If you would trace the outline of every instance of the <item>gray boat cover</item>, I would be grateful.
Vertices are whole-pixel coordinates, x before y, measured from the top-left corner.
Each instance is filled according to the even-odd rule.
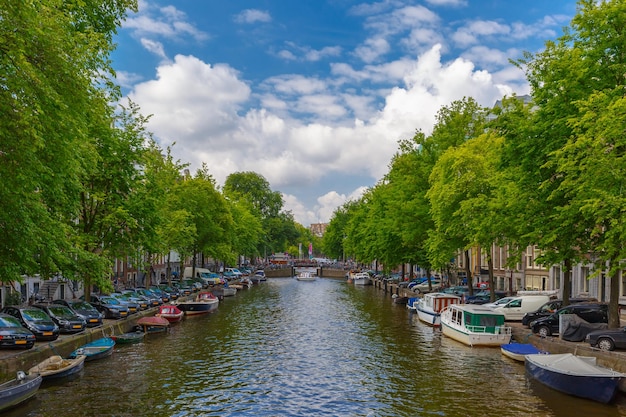
[[[562,328],[561,339],[574,342],[579,342],[584,341],[586,335],[592,331],[597,330],[608,329],[608,323],[590,323],[581,318],[576,315],[566,315],[569,317],[561,317],[562,321]]]

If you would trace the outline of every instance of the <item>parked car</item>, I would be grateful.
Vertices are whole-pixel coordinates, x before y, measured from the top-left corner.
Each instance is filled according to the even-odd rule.
[[[42,310],[38,308],[30,306],[28,307],[8,306],[3,308],[0,312],[10,315],[18,319],[22,326],[31,331],[35,336],[37,341],[52,341],[57,339],[60,332],[59,328],[49,316]]]
[[[116,292],[112,292],[114,293],[108,294],[112,297],[117,299],[121,304],[127,306],[129,311],[129,314],[133,314],[137,313],[141,310],[139,302],[133,299],[129,295]]]
[[[54,300],[53,303],[54,304],[64,305],[71,309],[75,314],[84,319],[88,328],[93,327],[101,326],[103,322],[103,315],[93,306],[87,302],[83,300],[62,300]]]
[[[58,304],[36,304],[32,306],[43,310],[59,328],[60,332],[68,334],[77,333],[86,329],[86,321],[72,311],[69,307]]]
[[[419,284],[414,285],[409,287],[412,291],[419,294],[420,293],[426,293],[430,291],[432,287],[433,292],[436,288],[441,286],[441,281],[438,279],[431,279],[430,286],[428,280],[426,280]]]
[[[526,313],[522,319],[522,324],[525,326],[529,326],[531,322],[540,318],[548,316],[552,314],[562,307],[563,299],[555,299],[547,302],[541,306],[536,310],[532,312]],[[583,302],[597,302],[597,299],[593,298],[572,298],[568,301],[572,304]]]
[[[507,296],[509,297],[504,297],[497,300],[493,302],[491,302],[484,304],[484,306],[490,308],[494,308],[502,306],[506,304],[515,298],[514,296]]]
[[[147,300],[149,303],[149,307],[157,307],[163,303],[162,299],[156,294],[150,290],[146,288],[142,287],[138,287],[133,289],[136,293],[143,295]]]
[[[152,306],[148,298],[132,290],[122,290],[121,292],[123,299],[136,303],[140,311],[147,309]]]
[[[487,289],[475,292],[473,296],[466,296],[464,301],[468,304],[485,304],[491,302],[490,294],[490,290]],[[503,291],[495,291],[495,299],[497,300],[507,296],[507,293]]]
[[[563,314],[575,314],[584,320],[590,323],[608,323],[608,305],[605,303],[586,302],[569,305],[558,310],[549,316],[540,318],[530,323],[530,327],[532,331],[544,337],[559,333],[559,316]]]
[[[514,298],[507,303],[493,308],[497,312],[504,314],[506,321],[521,321],[524,315],[529,312],[534,311],[540,306],[549,301],[549,296],[545,295],[525,295],[523,296],[519,296]]]
[[[102,295],[96,294],[92,294],[90,299],[90,303],[100,312],[104,315],[104,318],[109,319],[118,319],[127,317],[129,313],[128,307],[124,306],[121,302],[113,297]]]
[[[619,327],[621,328],[606,329],[593,331],[587,334],[585,341],[593,347],[596,347],[602,350],[611,351],[617,348],[622,349],[626,349],[626,327]]]
[[[22,325],[19,320],[11,315],[0,313],[0,348],[22,348],[29,349],[33,347],[36,340],[35,336],[31,331],[24,327]]]

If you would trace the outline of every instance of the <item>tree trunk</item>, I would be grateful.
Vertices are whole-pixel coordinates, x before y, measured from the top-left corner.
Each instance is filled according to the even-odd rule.
[[[562,292],[562,299],[563,301],[562,306],[566,306],[570,304],[571,282],[571,278],[572,260],[568,258],[564,261],[563,282],[562,287],[563,285]]]
[[[464,253],[464,260],[465,270],[468,287],[469,292],[468,293],[471,297],[474,293],[473,288],[473,277],[471,276],[470,261],[469,250],[465,250]]]
[[[495,302],[496,301],[495,294],[495,282],[493,268],[493,260],[490,252],[487,255],[488,267],[488,271],[489,277],[488,277],[490,292],[490,298],[491,302]]]
[[[619,297],[619,291],[620,287],[619,274],[617,268],[612,274],[610,278],[610,289],[609,310],[608,314],[609,322],[608,321],[609,328],[616,328],[620,327]]]

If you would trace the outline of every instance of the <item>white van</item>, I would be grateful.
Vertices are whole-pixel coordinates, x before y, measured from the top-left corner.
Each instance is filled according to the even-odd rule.
[[[536,310],[551,299],[546,295],[527,295],[523,296],[515,297],[506,304],[493,308],[494,311],[504,314],[506,321],[521,321],[525,314]]]

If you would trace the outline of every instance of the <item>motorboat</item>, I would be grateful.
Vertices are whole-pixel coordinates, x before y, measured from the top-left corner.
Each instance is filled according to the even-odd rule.
[[[555,390],[578,397],[585,398],[607,404],[613,400],[619,388],[620,383],[626,376],[625,374],[597,365],[595,357],[578,356],[570,353],[562,354],[530,354],[525,356],[525,367],[528,374],[541,383]]]
[[[469,304],[450,304],[442,311],[440,320],[441,324],[442,333],[446,336],[465,344],[469,346],[499,346],[510,342],[512,333],[510,326],[505,326],[504,322],[505,318],[503,314],[494,311],[481,305]]]

